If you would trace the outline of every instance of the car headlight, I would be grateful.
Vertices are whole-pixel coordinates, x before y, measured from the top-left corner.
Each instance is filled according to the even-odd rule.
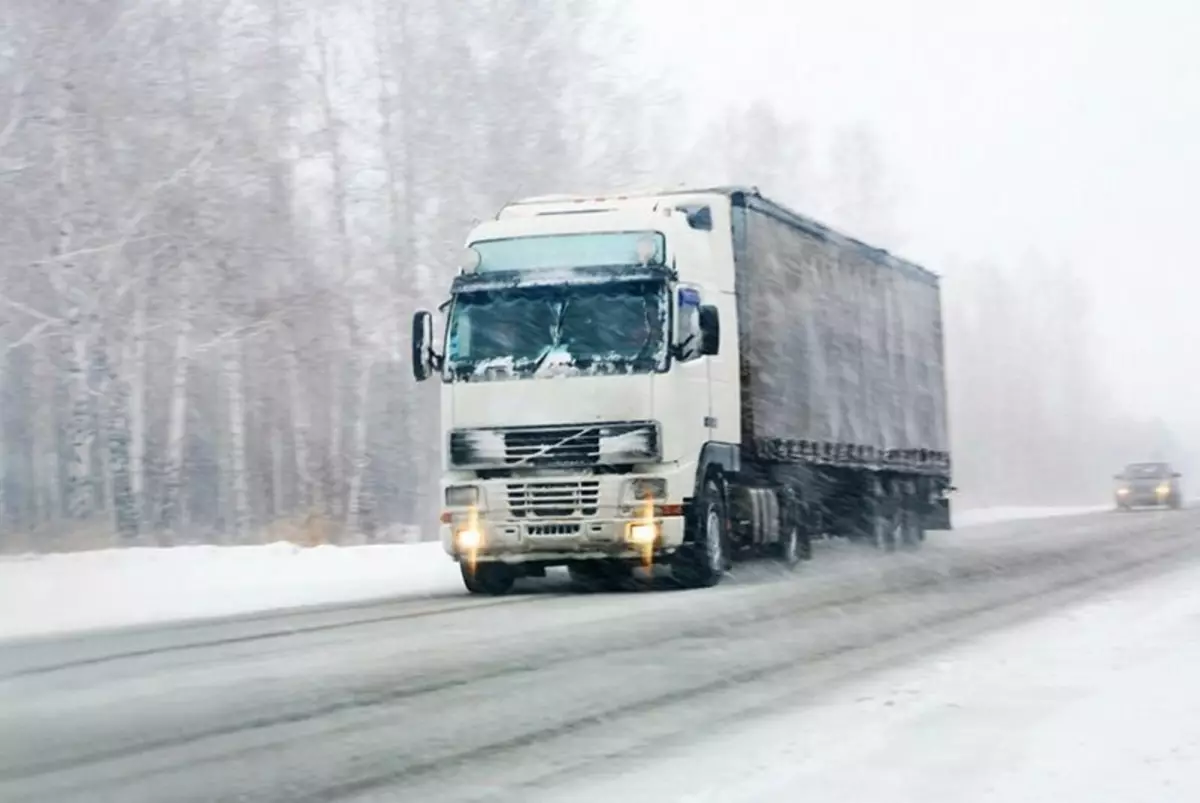
[[[660,502],[666,498],[667,490],[667,483],[665,478],[653,477],[642,477],[626,480],[621,493],[622,504],[627,506],[644,502],[648,499]]]
[[[445,490],[445,503],[446,507],[457,508],[478,506],[479,502],[479,487],[474,485],[465,485],[461,486],[448,486]]]
[[[1167,495],[1170,491],[1170,487],[1166,484],[1160,484],[1156,489],[1157,495]]]
[[[1125,496],[1129,494],[1129,489],[1125,487],[1122,487],[1117,489],[1116,493],[1120,496]]]

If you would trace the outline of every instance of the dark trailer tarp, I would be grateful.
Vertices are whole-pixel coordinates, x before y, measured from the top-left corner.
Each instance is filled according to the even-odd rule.
[[[842,235],[751,192],[736,192],[732,195],[743,413],[743,447],[761,460],[862,466],[949,476],[948,422],[939,280],[934,273]]]

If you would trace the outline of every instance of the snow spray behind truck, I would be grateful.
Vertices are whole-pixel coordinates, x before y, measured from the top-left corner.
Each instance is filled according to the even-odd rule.
[[[832,534],[890,549],[919,546],[927,529],[949,529],[950,462],[939,279],[927,270],[845,236],[761,196],[753,188],[712,188],[587,197],[549,196],[511,203],[470,233],[464,266],[450,284],[442,349],[436,348],[432,313],[420,310],[413,318],[413,371],[417,381],[440,375],[443,455],[441,538],[472,593],[504,594],[518,577],[543,575],[547,566],[565,565],[580,583],[618,584],[639,565],[666,570],[687,587],[715,586],[735,559],[769,553],[790,564],[810,557],[813,538]]]

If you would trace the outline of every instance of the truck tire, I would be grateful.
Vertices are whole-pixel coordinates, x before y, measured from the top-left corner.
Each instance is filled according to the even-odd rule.
[[[501,596],[507,594],[513,586],[516,578],[515,571],[509,566],[503,563],[479,562],[473,568],[467,562],[460,562],[460,568],[463,581],[466,588],[470,593],[494,596]]]
[[[677,582],[685,588],[702,588],[715,586],[720,582],[724,574],[729,546],[726,525],[727,520],[724,495],[720,482],[711,475],[705,482],[700,496],[696,501],[696,509],[693,522],[693,537],[691,543],[679,551],[672,566],[672,573]]]
[[[812,549],[810,519],[807,513],[807,508],[800,503],[794,491],[786,488],[782,493],[783,520],[779,548],[779,556],[782,562],[790,568],[802,561],[812,560]]]

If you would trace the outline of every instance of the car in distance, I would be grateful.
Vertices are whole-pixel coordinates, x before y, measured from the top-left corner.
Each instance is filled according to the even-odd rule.
[[[1173,469],[1169,463],[1163,462],[1129,463],[1120,474],[1114,475],[1117,482],[1115,493],[1116,507],[1121,510],[1130,510],[1136,507],[1164,507],[1178,510],[1182,505],[1180,481],[1181,474]]]

